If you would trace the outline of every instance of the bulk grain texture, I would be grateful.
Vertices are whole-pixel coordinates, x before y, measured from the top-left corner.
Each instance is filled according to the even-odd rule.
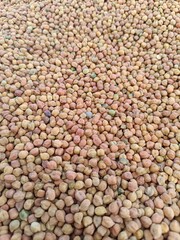
[[[180,240],[180,73],[179,67],[180,59],[180,2],[172,0],[42,0],[0,0],[0,240],[109,240],[113,239],[122,240]]]

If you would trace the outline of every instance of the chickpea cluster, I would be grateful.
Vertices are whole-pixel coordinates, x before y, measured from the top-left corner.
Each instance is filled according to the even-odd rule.
[[[175,0],[35,0],[0,0],[0,181],[0,240],[114,240],[180,240],[180,13],[180,2]]]

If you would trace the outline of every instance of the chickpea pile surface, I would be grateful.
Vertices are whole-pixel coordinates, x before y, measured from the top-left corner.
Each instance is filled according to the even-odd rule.
[[[172,0],[34,0],[0,0],[0,181],[0,240],[135,240],[180,240],[180,70],[180,2]]]

